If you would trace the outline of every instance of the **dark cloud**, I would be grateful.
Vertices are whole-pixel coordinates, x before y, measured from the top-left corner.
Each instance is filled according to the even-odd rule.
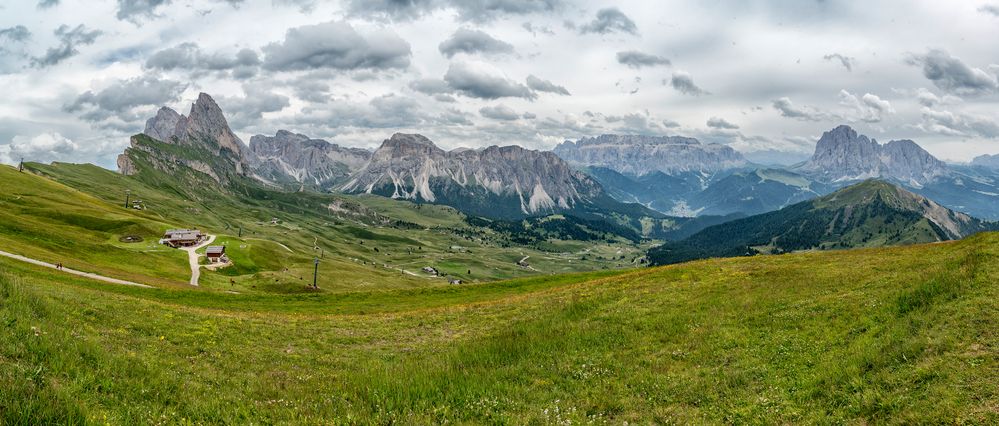
[[[999,5],[991,4],[987,4],[982,6],[977,10],[980,12],[992,15],[993,16],[999,17]]]
[[[438,94],[433,96],[435,100],[439,101],[437,102],[453,103],[457,102],[457,99],[450,95],[444,94]]]
[[[678,128],[681,126],[678,122],[671,120],[667,119],[663,119],[662,122],[663,127],[668,128]]]
[[[730,130],[739,129],[739,126],[724,119],[717,117],[713,117],[707,120],[706,124],[709,128],[718,129]]]
[[[408,97],[391,94],[373,98],[368,103],[359,103],[337,100],[324,104],[303,108],[302,114],[296,115],[296,121],[300,124],[305,124],[321,126],[332,129],[347,127],[383,129],[388,128],[412,128],[429,123],[439,122],[442,116],[434,116],[428,112],[424,104]]]
[[[981,137],[993,139],[999,138],[999,124],[994,120],[943,110],[939,110],[925,107],[921,110],[923,122],[918,127],[926,132],[958,137]]]
[[[537,118],[537,115],[533,113],[529,112],[525,112],[521,117],[527,120],[532,120]]]
[[[272,43],[263,48],[265,55],[263,66],[269,70],[288,71],[318,69],[324,68],[346,70],[369,69],[373,70],[394,69],[403,69],[409,67],[411,54],[410,45],[394,33],[384,32],[363,36],[346,22],[331,22],[314,25],[310,25],[289,29],[286,33],[285,40],[279,43]]]
[[[444,94],[455,92],[444,80],[431,78],[429,79],[423,79],[415,80],[409,83],[409,87],[413,90],[427,95]]]
[[[484,99],[496,99],[506,97],[516,97],[534,100],[538,96],[528,87],[510,80],[498,73],[480,64],[475,64],[460,62],[451,64],[443,79],[451,88],[466,96]]]
[[[327,81],[331,78],[323,73],[315,73],[301,76],[288,82],[288,85],[292,90],[295,96],[300,99],[308,102],[321,103],[329,101],[331,96],[330,92],[331,88]]]
[[[60,2],[60,0],[39,0],[37,7],[40,9],[44,9],[51,8],[57,6]]]
[[[945,51],[934,49],[922,55],[910,55],[906,61],[911,65],[922,67],[923,75],[942,90],[958,95],[981,95],[995,92],[999,86],[996,76],[980,69],[970,67],[957,58],[951,56]]]
[[[545,92],[568,96],[572,94],[564,87],[557,85],[549,81],[537,77],[533,75],[529,75],[526,79],[527,86],[531,89],[540,92]]]
[[[55,65],[79,53],[77,46],[84,45],[91,45],[103,32],[99,30],[88,30],[85,25],[81,24],[72,29],[66,25],[61,25],[54,32],[60,43],[58,46],[47,49],[43,56],[32,58],[32,65],[36,67],[42,68]]]
[[[660,124],[654,121],[647,111],[643,114],[637,113],[631,113],[620,116],[608,116],[604,118],[606,122],[615,124],[614,130],[618,132],[623,133],[646,135],[658,135],[663,133],[663,129]]]
[[[677,71],[672,74],[669,84],[676,90],[684,94],[695,96],[710,94],[696,85],[691,77],[688,73],[681,71]]]
[[[505,15],[522,15],[555,11],[561,8],[563,4],[563,0],[450,0],[451,5],[459,12],[459,18],[470,21],[481,22],[491,21]]]
[[[635,69],[644,67],[661,66],[667,66],[671,65],[671,61],[664,57],[637,51],[621,51],[616,54],[617,60],[619,63]]]
[[[513,46],[510,44],[497,39],[481,31],[464,28],[460,28],[449,38],[439,45],[439,51],[445,56],[450,58],[459,53],[472,54],[480,53],[489,54],[503,54],[513,52]]]
[[[522,24],[522,28],[523,28],[530,33],[535,36],[539,34],[554,35],[554,31],[549,27],[545,26],[539,26],[535,25],[530,22],[525,22]]]
[[[822,57],[827,61],[837,61],[848,71],[852,71],[853,68],[856,62],[856,58],[846,56],[838,53],[832,53],[834,54],[829,54]]]
[[[484,117],[496,120],[507,121],[511,121],[518,120],[521,116],[515,111],[513,109],[501,104],[502,105],[488,106],[484,107],[479,110],[480,114]]]
[[[9,28],[0,29],[0,39],[5,38],[11,41],[16,42],[23,42],[27,40],[31,37],[31,33],[25,26],[21,25],[17,25]]]
[[[787,97],[783,97],[772,101],[772,105],[775,110],[779,111],[781,116],[804,121],[820,121],[825,117],[820,112],[808,107],[799,108],[794,106],[791,100]]]
[[[156,52],[147,59],[145,65],[146,69],[154,69],[168,71],[177,69],[191,71],[231,71],[234,78],[248,78],[256,74],[257,69],[261,63],[257,53],[249,49],[242,49],[231,55],[221,53],[207,54],[202,51],[196,43],[182,43],[182,44]]]
[[[594,20],[580,27],[579,29],[581,33],[592,33],[605,34],[615,32],[620,32],[634,35],[638,33],[637,27],[634,22],[626,15],[618,9],[613,7],[599,10]]]
[[[122,20],[126,20],[137,24],[143,18],[151,19],[159,17],[155,10],[161,6],[170,4],[172,0],[117,0],[118,8],[116,15],[117,19]]]
[[[66,112],[81,113],[81,119],[92,122],[99,122],[115,117],[125,122],[130,122],[143,119],[142,115],[136,113],[136,109],[142,107],[158,107],[178,100],[180,95],[187,86],[182,83],[161,78],[155,75],[148,75],[130,79],[120,80],[104,89],[96,92],[88,91],[80,95],[71,103],[63,107]]]
[[[472,126],[475,124],[469,119],[470,114],[455,108],[449,108],[434,118],[433,121],[437,124],[448,126]]]
[[[348,9],[351,14],[399,21],[415,19],[438,10],[447,9],[456,11],[460,20],[477,22],[481,23],[491,21],[507,15],[525,15],[533,13],[549,12],[554,11],[562,7],[562,0],[351,0]]]
[[[219,103],[224,109],[231,124],[236,128],[240,128],[251,125],[260,121],[265,113],[278,112],[290,106],[290,99],[286,96],[275,93],[257,84],[243,84],[244,97],[220,97]]]

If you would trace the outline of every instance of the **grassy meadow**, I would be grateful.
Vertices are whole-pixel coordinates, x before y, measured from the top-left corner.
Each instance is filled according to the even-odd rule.
[[[149,183],[90,165],[57,163],[52,165],[28,164],[28,174],[4,165],[0,169],[0,207],[6,207],[0,218],[0,240],[10,251],[75,268],[154,285],[185,286],[190,275],[185,253],[155,244],[165,229],[181,227],[197,228],[218,236],[217,244],[226,244],[229,257],[235,260],[233,268],[201,272],[202,290],[275,293],[305,293],[313,275],[313,259],[321,257],[319,285],[321,291],[377,290],[447,285],[449,277],[472,283],[537,275],[633,267],[649,244],[638,245],[625,241],[606,242],[550,241],[546,250],[507,245],[489,229],[469,226],[462,215],[450,207],[418,204],[372,196],[346,196],[305,193],[264,192],[251,199],[208,188],[194,195],[170,189],[180,185]],[[142,199],[145,210],[123,209],[126,188],[134,199]],[[122,235],[140,235],[143,243],[119,243]],[[420,271],[430,265],[448,277],[433,277]],[[530,269],[516,265],[527,255]],[[86,235],[86,246],[79,240]]]
[[[238,423],[343,424],[510,423],[514,424],[695,423],[936,423],[993,424],[999,421],[999,326],[999,234],[983,234],[956,243],[702,261],[659,268],[531,278],[466,286],[300,295],[261,294],[253,295],[118,287],[86,282],[32,266],[0,259],[0,410],[5,424],[67,423],[154,424]]]
[[[30,165],[40,176],[0,166],[0,242],[6,250],[80,269],[154,285],[154,289],[111,285],[0,257],[0,424],[502,424],[925,423],[996,424],[999,415],[999,234],[983,234],[950,243],[708,260],[657,268],[623,269],[642,247],[616,242],[550,241],[560,252],[507,246],[484,229],[471,227],[452,209],[370,197],[269,193],[253,202],[227,194],[195,200],[93,166]],[[193,225],[218,235],[236,266],[202,273],[201,287],[189,287],[186,253],[154,245],[163,228]],[[418,272],[426,264],[467,282],[457,287]],[[145,201],[146,210],[124,209],[118,202],[126,187]],[[317,245],[321,248],[320,291],[308,290]],[[122,243],[123,235],[142,236],[143,243]],[[527,255],[534,270],[514,265]]]

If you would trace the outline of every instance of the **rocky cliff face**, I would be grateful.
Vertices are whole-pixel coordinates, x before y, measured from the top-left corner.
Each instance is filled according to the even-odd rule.
[[[264,181],[280,184],[294,183],[322,190],[329,190],[344,182],[351,174],[364,166],[371,156],[371,152],[363,149],[342,147],[320,139],[312,139],[304,135],[281,130],[274,136],[254,135],[250,140],[249,150],[252,158],[251,163],[254,177]]]
[[[895,140],[882,145],[876,141],[858,133],[848,126],[842,125],[823,134],[817,144],[814,156],[799,170],[826,181],[848,181],[872,178],[891,178],[906,184],[919,187],[947,174],[946,164],[931,155],[911,140]]]
[[[711,172],[735,168],[747,165],[743,156],[728,146],[717,144],[702,144],[695,139],[675,136],[671,137],[664,137],[629,135],[602,135],[594,138],[585,138],[575,142],[565,141],[553,150],[559,157],[573,164],[587,166],[605,167],[624,174],[640,176],[655,172],[660,172],[670,175],[682,172],[699,171]]]
[[[395,134],[381,145],[372,155],[369,163],[359,171],[342,187],[343,191],[353,193],[373,193],[398,198],[453,205],[461,210],[492,216],[530,215],[571,209],[578,204],[585,203],[603,196],[603,191],[597,183],[584,174],[572,170],[569,165],[552,153],[529,150],[517,146],[491,147],[476,150],[466,149],[444,151],[423,136],[414,134]]]
[[[134,175],[141,172],[139,164],[170,173],[176,172],[178,165],[200,172],[221,184],[227,184],[238,176],[245,176],[248,169],[249,158],[242,142],[230,129],[221,109],[209,95],[201,93],[186,117],[167,107],[160,108],[155,117],[148,119],[144,133],[131,138],[129,148],[119,156],[117,162],[120,172],[127,175]],[[158,144],[175,145],[172,149]]]
[[[989,155],[988,154],[975,157],[971,163],[972,166],[983,167],[994,169],[999,169],[999,154],[993,155]]]
[[[162,107],[155,117],[149,119],[146,123],[145,134],[163,142],[184,145],[206,146],[233,159],[238,173],[243,174],[248,163],[243,143],[230,129],[222,111],[212,97],[204,93],[200,93],[197,101],[193,104],[187,117],[167,107]]]

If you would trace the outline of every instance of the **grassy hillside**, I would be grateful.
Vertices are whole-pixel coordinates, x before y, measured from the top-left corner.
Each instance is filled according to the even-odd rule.
[[[163,229],[193,226],[217,235],[237,264],[233,268],[203,272],[201,287],[205,290],[276,293],[303,292],[313,276],[313,258],[322,256],[318,283],[322,291],[346,291],[447,285],[447,279],[431,277],[419,271],[426,265],[469,283],[545,274],[629,267],[644,255],[645,246],[614,236],[591,242],[556,238],[573,234],[549,235],[528,245],[514,244],[510,236],[487,227],[469,225],[465,217],[449,207],[416,204],[371,196],[350,196],[272,191],[254,187],[240,187],[246,193],[223,191],[194,176],[198,173],[188,169],[183,180],[164,174],[127,177],[95,166],[58,163],[52,165],[28,164],[28,174],[6,166],[0,167],[0,194],[44,193],[46,202],[31,210],[8,210],[11,219],[2,223],[19,228],[0,232],[0,242],[9,241],[10,251],[52,261],[63,261],[67,266],[145,283],[184,285],[190,276],[185,253],[155,245]],[[78,220],[119,220],[142,225],[135,229],[105,225],[103,229],[86,230],[87,223],[57,227],[59,212],[73,212]],[[131,199],[141,199],[146,209],[141,211],[123,208],[126,189],[131,191]],[[117,243],[121,235],[139,233],[145,240],[140,244]],[[45,238],[35,238],[20,228],[43,233]],[[86,236],[94,241],[84,247],[76,240]],[[71,242],[36,246],[50,240]],[[37,215],[29,220],[16,219],[28,213]],[[516,264],[527,256],[528,268]]]
[[[999,417],[999,234],[981,234],[962,241],[938,244],[714,260],[641,270],[537,278],[466,286],[309,295],[232,294],[106,286],[0,258],[0,424],[74,423],[149,424],[200,423],[362,424],[493,423],[533,424],[620,423],[895,423],[996,424]]]

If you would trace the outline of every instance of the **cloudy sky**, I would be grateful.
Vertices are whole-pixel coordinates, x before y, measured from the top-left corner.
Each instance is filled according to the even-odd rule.
[[[999,1],[809,1],[785,1],[431,0],[16,0],[0,2],[0,162],[26,160],[90,162],[113,169],[115,157],[161,104],[185,114],[200,91],[216,98],[240,137],[286,129],[346,145],[372,148],[396,131],[423,133],[445,148],[514,144],[546,150],[563,140],[604,133],[682,135],[730,145],[756,159],[794,161],[810,154],[820,133],[844,122],[881,141],[911,138],[942,159],[964,162],[979,154],[999,152]]]

